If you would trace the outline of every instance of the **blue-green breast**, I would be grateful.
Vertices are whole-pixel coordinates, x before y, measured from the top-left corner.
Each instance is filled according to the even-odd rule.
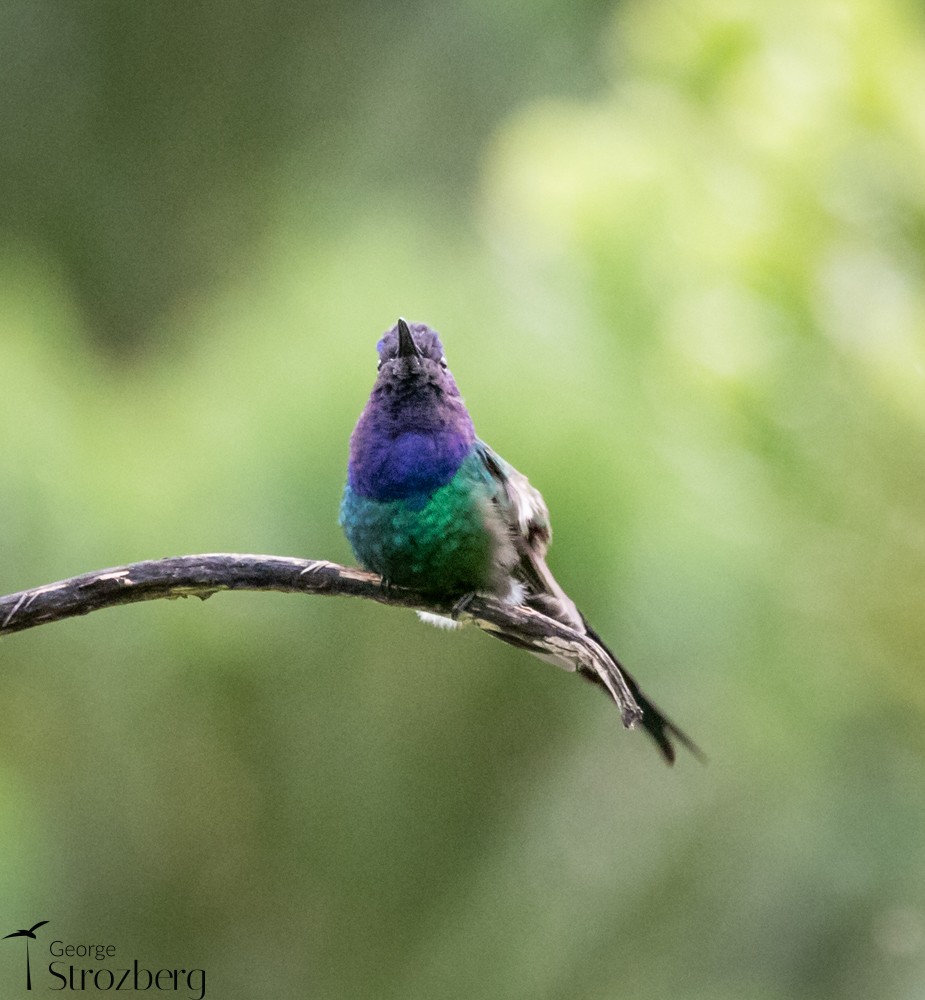
[[[466,457],[451,480],[428,494],[385,501],[363,496],[347,485],[341,507],[340,521],[358,560],[393,583],[433,593],[459,595],[474,591],[507,593],[510,567],[515,559],[512,545],[491,500],[497,487],[475,450]]]

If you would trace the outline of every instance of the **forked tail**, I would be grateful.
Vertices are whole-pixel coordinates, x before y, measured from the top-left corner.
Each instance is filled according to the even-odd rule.
[[[665,759],[670,765],[674,762],[676,754],[672,737],[683,745],[699,760],[704,764],[707,760],[706,756],[693,740],[669,719],[643,694],[635,680],[591,626],[585,621],[586,634],[607,653],[622,675],[629,689],[642,711],[640,723],[656,743]],[[590,671],[580,670],[581,675],[600,686],[612,697],[607,686],[597,674]]]

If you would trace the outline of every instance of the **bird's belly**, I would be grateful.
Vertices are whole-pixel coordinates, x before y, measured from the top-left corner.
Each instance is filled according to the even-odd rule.
[[[460,595],[473,591],[497,591],[503,588],[511,558],[506,549],[511,543],[497,530],[489,496],[474,491],[468,477],[458,476],[426,498],[380,501],[358,495],[348,487],[341,508],[341,523],[357,558],[367,567],[393,583],[437,594]]]

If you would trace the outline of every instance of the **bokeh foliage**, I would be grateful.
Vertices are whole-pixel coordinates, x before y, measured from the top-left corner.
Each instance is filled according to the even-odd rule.
[[[399,313],[437,325],[481,434],[543,489],[556,526],[553,569],[659,702],[705,746],[712,763],[665,769],[642,735],[621,733],[616,713],[595,690],[479,635],[443,636],[388,608],[248,593],[127,608],[5,639],[0,684],[0,897],[10,930],[46,918],[57,937],[113,941],[122,956],[206,966],[211,996],[662,998],[758,1000],[918,996],[925,981],[925,691],[921,668],[925,587],[923,266],[925,262],[925,37],[919,9],[900,0],[799,3],[633,0],[614,12],[599,5],[310,6],[8,3],[3,10],[5,141],[1,150],[0,337],[4,352],[3,592],[138,558],[201,551],[260,551],[348,559],[335,522],[349,434],[373,378],[375,338]],[[0,953],[3,989],[19,975],[20,951]]]

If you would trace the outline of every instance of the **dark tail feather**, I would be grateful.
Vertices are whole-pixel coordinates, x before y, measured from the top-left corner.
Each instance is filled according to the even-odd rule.
[[[598,645],[608,656],[625,681],[626,685],[642,712],[641,724],[658,746],[667,763],[673,765],[676,755],[672,737],[687,748],[701,763],[706,763],[707,757],[691,738],[665,716],[641,691],[636,681],[581,615],[581,622],[588,637]],[[492,630],[489,634],[506,643],[537,655],[541,655],[535,644],[520,640],[513,636]],[[600,675],[590,670],[579,669],[580,676],[600,686],[612,700],[613,695]],[[528,604],[543,613],[548,613],[548,608],[531,599]],[[565,624],[581,629],[576,622],[565,619]],[[566,669],[574,669],[573,665]]]
[[[668,764],[673,764],[676,755],[672,737],[687,748],[702,763],[706,763],[706,756],[693,740],[662,713],[641,691],[636,681],[595,631],[585,622],[588,635],[607,652],[622,674],[627,685],[643,712],[641,724],[656,743]],[[582,671],[582,676],[600,686],[607,692],[606,686],[595,674]]]

